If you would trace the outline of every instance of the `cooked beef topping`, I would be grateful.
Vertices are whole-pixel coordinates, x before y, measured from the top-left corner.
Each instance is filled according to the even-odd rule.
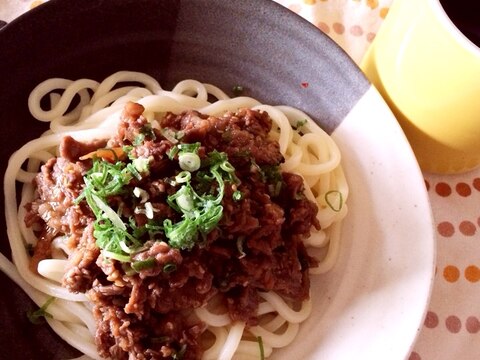
[[[60,157],[49,160],[35,179],[36,197],[27,207],[26,224],[35,228],[39,238],[32,261],[35,268],[40,260],[52,256],[51,242],[62,235],[67,239],[69,265],[63,279],[63,285],[72,292],[87,293],[93,303],[93,313],[97,324],[96,343],[101,356],[117,359],[198,359],[202,353],[201,338],[206,326],[192,315],[192,309],[203,306],[213,298],[220,299],[232,319],[244,321],[250,326],[257,324],[258,291],[274,291],[294,302],[301,302],[309,297],[308,268],[317,264],[307,253],[302,241],[313,227],[319,228],[316,205],[304,197],[302,178],[295,174],[282,172],[279,167],[284,160],[277,142],[268,137],[273,123],[267,113],[244,109],[215,118],[192,110],[181,114],[168,113],[151,125],[142,115],[143,106],[130,102],[125,108],[116,134],[110,140],[81,143],[67,136],[60,147]],[[95,184],[99,178],[108,183],[108,189],[98,190]]]

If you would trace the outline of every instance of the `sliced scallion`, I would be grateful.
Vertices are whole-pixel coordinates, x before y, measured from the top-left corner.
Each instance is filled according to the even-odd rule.
[[[182,170],[191,171],[189,172],[195,171],[199,169],[201,165],[201,161],[199,156],[197,154],[193,153],[183,153],[178,156],[179,164],[179,165]]]
[[[104,258],[107,258],[116,260],[122,262],[130,262],[131,260],[130,256],[117,253],[106,250],[102,250],[102,254]]]
[[[179,184],[187,182],[191,180],[191,173],[188,171],[183,171],[176,175],[175,180]]]
[[[265,358],[265,354],[264,349],[263,340],[261,336],[257,336],[257,341],[259,345],[260,355],[260,360],[264,360]]]
[[[333,211],[338,212],[342,209],[343,203],[343,196],[341,192],[337,190],[331,190],[326,193],[324,197],[326,203]]]
[[[92,199],[95,203],[99,209],[103,211],[105,215],[112,223],[114,225],[122,230],[126,230],[126,226],[125,224],[120,218],[116,212],[96,195],[92,193],[91,196]]]
[[[163,270],[164,273],[170,273],[176,270],[177,269],[177,265],[174,263],[168,263],[164,265]]]
[[[155,258],[148,258],[148,259],[132,262],[131,265],[132,269],[136,271],[137,272],[139,272],[143,270],[147,270],[152,268],[155,266],[156,262]]]
[[[52,318],[51,314],[47,312],[47,308],[54,302],[56,298],[52,296],[47,299],[47,300],[38,310],[34,311],[30,311],[26,314],[31,323],[36,324],[40,324],[41,322],[41,318]]]

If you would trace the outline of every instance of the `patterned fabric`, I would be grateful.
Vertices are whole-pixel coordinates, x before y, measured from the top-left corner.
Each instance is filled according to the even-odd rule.
[[[369,45],[373,40],[380,25],[387,14],[392,0],[280,0],[276,1],[308,20],[328,35],[338,44],[359,64]]]
[[[438,241],[437,270],[431,299],[423,326],[408,360],[441,360],[460,359],[465,360],[480,359],[480,309],[479,305],[480,289],[480,169],[461,175],[441,175],[424,174],[425,182],[431,202]],[[276,0],[277,2],[303,17],[327,34],[347,52],[355,62],[359,63],[387,14],[393,0]],[[48,0],[0,0],[0,27],[26,11]]]

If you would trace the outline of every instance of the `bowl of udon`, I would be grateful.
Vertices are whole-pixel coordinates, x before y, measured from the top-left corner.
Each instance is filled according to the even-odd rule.
[[[434,267],[434,241],[431,216],[421,173],[405,137],[385,103],[345,52],[314,26],[272,1],[201,1],[121,0],[95,1],[51,0],[0,29],[0,57],[2,141],[2,232],[0,266],[2,326],[0,341],[6,358],[51,359],[338,359],[407,358],[425,313]]]

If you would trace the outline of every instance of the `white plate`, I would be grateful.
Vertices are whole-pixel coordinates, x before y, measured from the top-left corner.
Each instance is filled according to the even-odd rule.
[[[435,241],[432,216],[424,181],[412,151],[397,122],[375,88],[371,87],[332,135],[342,151],[343,164],[350,187],[350,193],[348,201],[349,212],[343,224],[340,255],[337,263],[332,271],[312,280],[312,290],[314,313],[302,326],[295,344],[278,353],[279,359],[381,359],[398,360],[408,358],[415,339],[421,327],[429,300],[435,267]]]

